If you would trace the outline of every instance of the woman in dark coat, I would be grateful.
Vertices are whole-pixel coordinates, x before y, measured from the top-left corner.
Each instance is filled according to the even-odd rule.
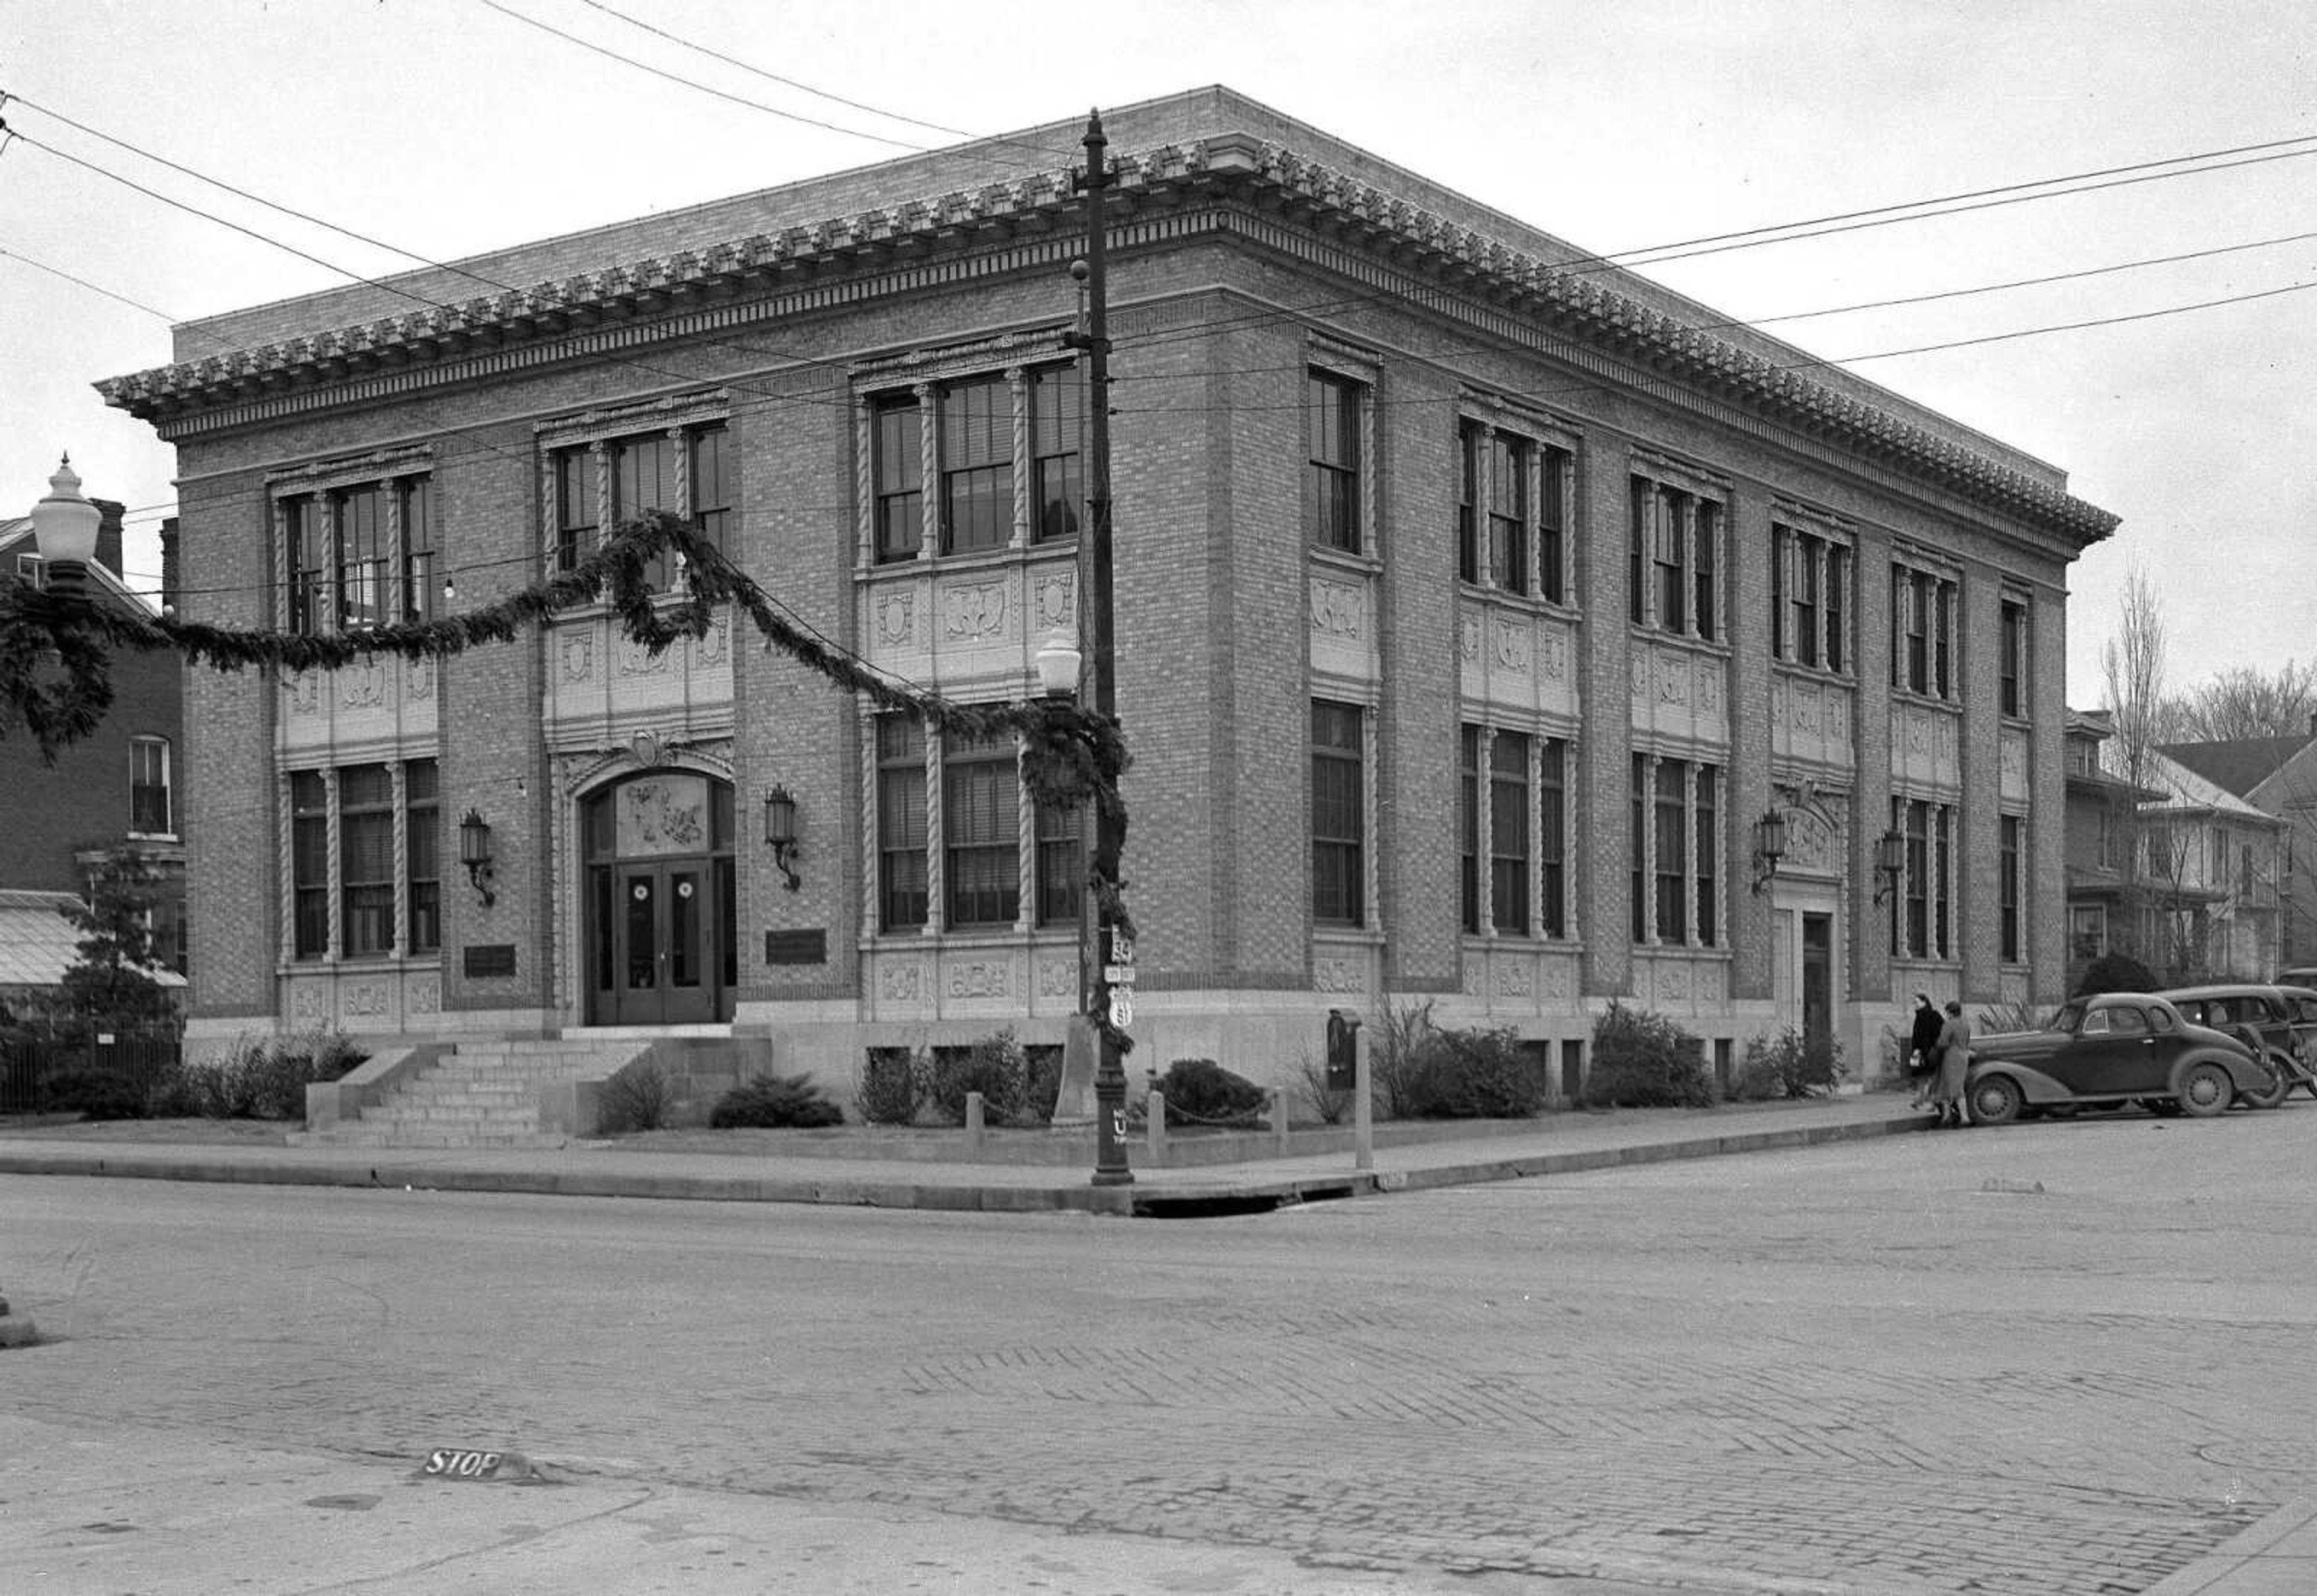
[[[1937,1046],[1944,1019],[1926,993],[1918,992],[1909,1045],[1908,1072],[1914,1090],[1910,1108],[1919,1109],[1929,1106],[1931,1083],[1937,1068]]]

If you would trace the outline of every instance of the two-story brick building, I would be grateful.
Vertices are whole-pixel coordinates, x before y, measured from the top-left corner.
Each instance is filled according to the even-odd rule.
[[[185,967],[184,853],[178,827],[177,779],[183,752],[181,660],[172,654],[130,651],[110,661],[112,705],[93,736],[58,749],[53,764],[44,763],[29,739],[10,741],[0,753],[0,944],[16,951],[3,985],[22,996],[54,983],[72,960],[76,934],[56,912],[62,894],[87,899],[93,867],[110,848],[134,847],[160,872],[153,928],[155,948],[173,983]],[[151,612],[122,580],[122,505],[97,498],[98,537],[84,585],[90,601],[131,615]],[[30,514],[0,519],[0,588],[46,582]],[[67,462],[51,480],[50,492],[79,493],[79,479]]]
[[[1125,874],[1141,934],[1137,1063],[1205,1055],[1260,1079],[1292,1080],[1328,1009],[1432,999],[1443,1022],[1511,1026],[1565,1071],[1610,1000],[1668,1011],[1728,1051],[1782,1023],[1831,1033],[1858,1058],[1913,990],[1982,1000],[2056,998],[2065,969],[2062,746],[2066,565],[2115,525],[2045,464],[1226,89],[1203,89],[1109,115],[1118,701],[1133,756]],[[1078,126],[1054,125],[210,319],[182,330],[181,349],[235,348],[101,385],[178,447],[189,613],[226,624],[329,629],[488,601],[555,572],[639,509],[688,515],[831,645],[963,702],[1024,698],[1041,642],[1079,623],[1085,402],[1076,354]],[[592,610],[505,648],[280,679],[200,674],[189,688],[196,1023],[214,1034],[318,1021],[400,1036],[675,1029],[758,1037],[843,1088],[868,1045],[1059,1036],[1078,995],[1078,832],[1025,797],[1013,747],[949,739],[859,702],[733,623],[654,659]],[[777,861],[758,824],[774,788],[792,802],[800,847]],[[470,813],[492,859],[488,899],[455,862]]]

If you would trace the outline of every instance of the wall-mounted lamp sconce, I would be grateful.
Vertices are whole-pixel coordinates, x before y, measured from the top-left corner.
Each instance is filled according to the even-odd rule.
[[[1786,821],[1784,812],[1773,806],[1754,823],[1752,837],[1752,866],[1754,874],[1750,890],[1758,896],[1767,883],[1775,875],[1786,847]]]
[[[775,785],[765,796],[765,840],[773,851],[774,864],[783,874],[787,890],[794,892],[801,887],[801,878],[791,864],[799,849],[796,801],[784,786]]]
[[[1035,666],[1042,692],[1049,700],[1074,697],[1079,689],[1082,655],[1074,640],[1068,635],[1058,633],[1043,642],[1035,653]]]
[[[1885,831],[1878,840],[1874,871],[1879,882],[1872,901],[1879,906],[1890,897],[1905,870],[1907,840],[1903,834],[1894,829]]]
[[[479,895],[482,907],[488,908],[496,902],[495,893],[490,884],[494,878],[490,841],[491,829],[476,810],[470,807],[460,823],[460,858],[469,875],[471,887]]]

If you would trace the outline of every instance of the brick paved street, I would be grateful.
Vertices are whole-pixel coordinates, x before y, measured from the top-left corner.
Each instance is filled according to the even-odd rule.
[[[58,1341],[0,1363],[20,1415],[61,1424],[156,1423],[188,1435],[406,1460],[455,1439],[513,1446],[603,1481],[677,1484],[829,1509],[937,1511],[969,1521],[1263,1548],[1299,1560],[1314,1592],[1396,1568],[1466,1571],[1487,1591],[1534,1588],[1532,1576],[1588,1575],[1625,1589],[2096,1596],[2142,1591],[2317,1482],[2317,1401],[2301,1367],[2317,1314],[2304,1170],[2317,1107],[2204,1123],[2129,1116],[1897,1139],[1334,1204],[1248,1218],[1171,1223],[31,1179],[0,1179],[0,1285]]]

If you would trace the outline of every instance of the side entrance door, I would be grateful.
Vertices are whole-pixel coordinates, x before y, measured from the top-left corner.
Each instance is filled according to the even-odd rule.
[[[1802,1031],[1805,1043],[1816,1048],[1832,1040],[1833,918],[1830,914],[1805,912],[1801,918],[1801,990]]]

